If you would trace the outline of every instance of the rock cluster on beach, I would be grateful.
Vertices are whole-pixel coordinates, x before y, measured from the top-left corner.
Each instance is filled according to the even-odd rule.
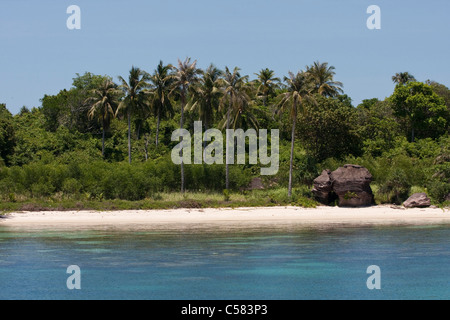
[[[339,206],[346,207],[359,207],[370,206],[374,204],[374,196],[370,184],[373,179],[371,173],[364,167],[357,165],[348,164],[332,172],[329,170],[324,170],[320,176],[314,180],[314,187],[312,191],[317,201],[327,205],[338,199]]]
[[[426,193],[417,193],[412,195],[409,199],[404,202],[403,205],[406,208],[426,208],[431,206],[431,199],[429,199]]]

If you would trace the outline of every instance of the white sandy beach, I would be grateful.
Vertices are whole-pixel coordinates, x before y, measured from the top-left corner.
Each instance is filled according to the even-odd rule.
[[[0,226],[37,228],[41,227],[58,228],[122,227],[133,227],[153,229],[172,228],[182,228],[223,227],[227,228],[240,227],[308,227],[313,226],[322,227],[345,226],[398,225],[435,225],[450,224],[450,211],[439,209],[407,209],[388,206],[377,206],[366,208],[353,208],[319,207],[315,209],[307,209],[295,207],[288,207],[221,209],[186,209],[139,211],[109,211],[105,212],[93,211],[20,212],[8,214],[0,220]]]

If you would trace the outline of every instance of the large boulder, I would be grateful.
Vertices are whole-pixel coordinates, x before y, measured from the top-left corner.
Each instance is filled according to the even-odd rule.
[[[414,194],[407,200],[403,203],[404,207],[409,208],[426,208],[431,206],[431,201],[428,197],[426,193],[417,193],[415,194]]]
[[[329,204],[334,200],[335,196],[333,192],[332,182],[331,177],[331,171],[329,170],[324,170],[320,176],[314,180],[314,187],[312,191],[317,201],[318,201],[323,204]]]
[[[374,196],[370,185],[373,179],[373,178],[369,170],[361,166],[348,164],[331,173],[333,184],[333,190],[339,198],[339,206],[348,207],[355,207],[370,206],[374,204]]]
[[[360,207],[374,205],[374,196],[370,186],[373,178],[369,171],[365,168],[361,166],[348,164],[332,172],[328,170],[323,171],[320,177],[314,180],[314,187],[312,191],[316,199],[323,204],[329,204],[337,198],[339,199],[339,206],[348,207]]]

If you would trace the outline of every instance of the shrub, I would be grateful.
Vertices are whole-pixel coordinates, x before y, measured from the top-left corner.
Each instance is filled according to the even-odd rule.
[[[402,169],[394,168],[389,174],[384,182],[380,185],[379,192],[384,195],[385,201],[391,203],[400,204],[404,202],[407,198],[410,192],[412,186],[408,180],[407,174]]]
[[[82,188],[82,187],[81,183],[77,180],[73,178],[69,178],[64,181],[62,187],[62,191],[67,195],[75,195],[79,194]]]
[[[439,179],[432,179],[428,184],[428,192],[431,198],[437,202],[442,203],[444,202],[447,195],[450,194],[450,183],[438,180]]]
[[[224,201],[226,202],[230,201],[230,191],[228,189],[224,189],[223,192],[224,197]]]
[[[31,190],[33,197],[37,198],[40,197],[47,197],[51,195],[55,190],[55,187],[49,182],[45,182],[41,180],[41,181],[38,182],[31,185]]]

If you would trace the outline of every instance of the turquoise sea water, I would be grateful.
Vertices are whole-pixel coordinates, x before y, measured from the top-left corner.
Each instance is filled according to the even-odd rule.
[[[99,230],[25,230],[0,227],[0,299],[163,299],[251,300],[344,299],[450,299],[450,226],[435,227],[401,227],[273,230],[268,229],[242,230],[210,230],[188,229],[181,231],[160,231],[103,229]],[[69,276],[66,272],[69,265],[78,265],[81,270],[81,290],[69,290],[65,284]],[[377,265],[381,270],[381,290],[368,290],[366,283],[368,278],[367,267]]]

